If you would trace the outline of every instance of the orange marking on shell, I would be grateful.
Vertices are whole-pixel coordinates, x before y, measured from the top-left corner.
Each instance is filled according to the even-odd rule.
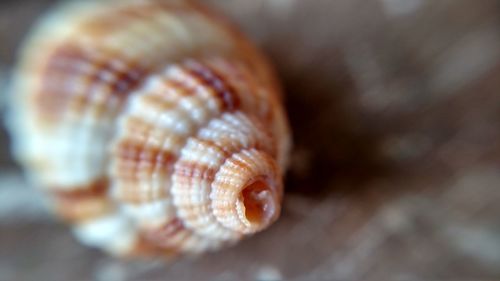
[[[108,189],[109,184],[107,179],[99,179],[92,182],[87,185],[80,186],[75,188],[69,191],[65,191],[60,188],[55,188],[52,190],[60,190],[52,193],[60,198],[64,198],[70,200],[74,199],[78,199],[92,197],[97,197],[105,195]]]
[[[73,109],[76,113],[86,110],[93,102],[99,115],[104,109],[106,101],[100,102],[93,101],[93,89],[106,85],[108,93],[107,99],[115,97],[121,100],[133,89],[138,85],[147,72],[138,65],[131,62],[126,62],[116,54],[99,50],[88,51],[69,43],[56,48],[48,59],[46,66],[41,74],[41,89],[35,96],[35,101],[42,116],[55,118],[59,116],[66,110]]]
[[[165,100],[164,98],[159,95],[147,95],[147,96],[143,98],[143,102],[150,108],[157,111],[158,112],[162,112],[167,111],[176,107],[176,104]]]
[[[175,169],[175,174],[181,178],[187,179],[194,178],[200,179],[202,180],[213,181],[215,175],[217,171],[210,167],[199,163],[193,162],[182,162],[176,164]]]
[[[109,211],[112,205],[109,201],[107,194],[109,184],[107,179],[99,179],[85,186],[79,187],[71,191],[59,191],[51,193],[53,200],[55,203],[55,210],[66,220],[74,222],[79,222],[92,219],[93,218],[104,214]],[[62,190],[57,188],[53,190]]]
[[[143,119],[136,117],[131,117],[127,120],[126,127],[127,131],[128,131],[130,136],[134,136],[137,139],[144,139],[149,133],[151,131],[154,129],[154,125],[143,120]]]

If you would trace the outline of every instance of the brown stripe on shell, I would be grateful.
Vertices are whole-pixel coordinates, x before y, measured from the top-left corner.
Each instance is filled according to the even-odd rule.
[[[226,81],[225,77],[217,73],[216,71],[206,64],[201,63],[193,60],[189,60],[183,64],[189,73],[203,85],[213,90],[216,95],[216,97],[220,102],[222,106],[221,111],[234,111],[240,108],[240,104],[241,102],[234,88]]]
[[[183,223],[179,218],[176,218],[166,223],[162,226],[153,230],[144,231],[141,235],[146,240],[151,242],[158,247],[162,248],[162,250],[167,250],[169,254],[174,254],[182,252],[183,242],[187,240],[189,237],[194,235],[190,230],[185,227]]]
[[[226,18],[221,16],[215,12],[208,9],[201,4],[193,0],[193,5],[197,7],[204,16],[215,22],[224,26],[225,30],[229,33],[231,37],[236,38],[235,43],[238,45],[234,48],[238,51],[238,63],[244,68],[246,73],[250,75],[252,85],[258,84],[269,90],[268,98],[270,97],[271,103],[278,102],[274,104],[271,104],[270,108],[281,107],[282,90],[276,74],[269,61],[266,60],[265,56],[261,51],[250,44],[246,37],[237,26],[233,24]],[[270,114],[266,117],[272,118],[271,112],[267,112]],[[234,65],[234,62],[229,63]]]
[[[259,86],[254,73],[249,72],[247,64],[243,62],[214,58],[209,61],[211,67],[230,81],[235,84],[235,88],[241,87],[245,91],[241,91],[249,93],[244,97],[248,100],[251,100],[250,104],[245,104],[246,108],[242,108],[243,111],[248,110],[252,111],[253,114],[266,123],[270,123],[274,121],[273,111],[279,103],[274,104],[275,101],[272,95],[263,92],[262,84]],[[259,111],[255,111],[258,107]]]
[[[108,201],[107,193],[109,184],[107,179],[100,179],[86,185],[78,187],[70,191],[58,191],[50,193],[54,202],[56,212],[64,219],[73,222],[80,222],[94,218],[105,214],[112,209],[112,203]],[[53,190],[61,190],[59,187]]]
[[[169,151],[163,150],[157,147],[153,147],[142,144],[129,141],[125,141],[117,145],[117,153],[121,159],[126,161],[147,163],[151,163],[153,167],[155,165],[160,165],[163,167],[167,167],[171,165],[175,160],[175,154]]]
[[[165,241],[170,239],[181,231],[185,229],[185,227],[181,220],[179,218],[175,218],[158,228],[153,231],[146,232],[146,236],[151,239],[157,241]]]
[[[55,49],[49,57],[41,75],[41,90],[35,94],[35,103],[43,117],[56,118],[66,110],[73,110],[77,112],[83,112],[92,102],[98,115],[106,108],[107,101],[113,98],[123,100],[127,93],[136,87],[148,72],[136,63],[124,61],[119,54],[101,50],[85,50],[68,42]],[[106,87],[107,95],[105,100],[92,100],[93,89],[102,86]]]
[[[117,145],[116,154],[120,160],[117,165],[117,174],[121,183],[118,187],[119,191],[117,195],[120,200],[132,203],[139,203],[165,197],[168,186],[159,190],[145,189],[141,188],[140,181],[144,180],[140,174],[144,172],[151,174],[155,171],[167,175],[171,174],[176,157],[172,152],[163,150],[157,147],[153,147],[149,146],[129,140],[125,140]]]

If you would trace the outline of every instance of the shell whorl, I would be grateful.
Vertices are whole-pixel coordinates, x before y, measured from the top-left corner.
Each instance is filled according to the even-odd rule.
[[[74,3],[63,6],[43,20],[26,45],[13,85],[10,125],[16,145],[16,153],[37,185],[44,187],[50,195],[56,213],[72,223],[77,237],[85,243],[116,254],[153,253],[196,253],[219,248],[265,228],[278,218],[283,190],[282,179],[289,147],[288,127],[273,74],[263,56],[234,29],[197,5],[188,1],[128,0],[118,1]]]

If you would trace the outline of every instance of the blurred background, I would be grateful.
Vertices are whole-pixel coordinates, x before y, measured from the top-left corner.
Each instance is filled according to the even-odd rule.
[[[9,154],[9,139],[2,129],[0,136],[0,280],[329,280],[500,280],[500,2],[496,0],[227,0],[203,1],[231,18],[267,53],[276,66],[286,92],[286,104],[293,130],[295,146],[291,168],[287,176],[284,206],[281,219],[269,229],[231,248],[195,259],[186,259],[167,265],[159,261],[119,261],[77,243],[66,227],[48,216],[35,192],[26,184]],[[33,21],[55,1],[44,0],[2,0],[0,4],[0,87],[4,87],[18,47]]]

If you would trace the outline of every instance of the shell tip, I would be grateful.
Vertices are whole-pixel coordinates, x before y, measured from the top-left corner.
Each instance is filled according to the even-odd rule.
[[[263,229],[273,222],[278,217],[279,211],[279,199],[270,183],[264,179],[259,179],[252,182],[241,190],[240,197],[242,217],[246,218],[246,221],[251,228],[258,229]]]

